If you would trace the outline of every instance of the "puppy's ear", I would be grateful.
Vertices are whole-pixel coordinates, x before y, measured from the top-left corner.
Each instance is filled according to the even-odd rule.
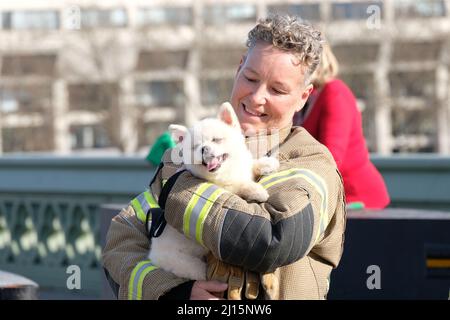
[[[229,102],[225,102],[220,106],[218,118],[225,123],[233,127],[238,128],[240,127],[240,125],[237,117],[232,106]]]
[[[188,135],[188,130],[185,126],[172,124],[170,125],[169,126],[169,131],[173,140],[174,140],[176,144],[178,144],[182,142],[186,137],[187,133]]]

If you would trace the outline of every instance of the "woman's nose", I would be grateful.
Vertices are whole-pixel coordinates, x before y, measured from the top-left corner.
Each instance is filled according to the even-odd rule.
[[[260,85],[256,87],[255,88],[251,96],[252,102],[256,105],[263,105],[266,103],[267,97],[267,92],[264,85]]]

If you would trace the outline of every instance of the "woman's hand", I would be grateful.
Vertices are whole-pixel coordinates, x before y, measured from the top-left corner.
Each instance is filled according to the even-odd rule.
[[[225,283],[217,281],[208,281],[198,280],[194,282],[191,292],[190,300],[225,300],[222,298],[218,298],[217,294],[222,297],[225,290],[227,289],[228,285]]]

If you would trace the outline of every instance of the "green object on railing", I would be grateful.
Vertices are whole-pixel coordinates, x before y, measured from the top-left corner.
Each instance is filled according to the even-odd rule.
[[[348,210],[360,210],[364,209],[365,206],[363,202],[350,202],[352,203],[348,203],[346,207],[347,207]]]
[[[175,147],[176,144],[172,138],[169,132],[164,132],[163,134],[159,136],[153,145],[149,153],[146,158],[152,165],[157,166],[159,165],[164,154],[164,153],[167,149]]]

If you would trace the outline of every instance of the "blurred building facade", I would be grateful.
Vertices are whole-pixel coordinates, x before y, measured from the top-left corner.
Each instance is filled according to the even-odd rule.
[[[214,113],[218,105],[229,98],[235,73],[245,47],[246,35],[258,19],[272,12],[287,12],[298,15],[324,31],[341,65],[341,76],[354,91],[362,111],[365,134],[370,151],[386,155],[395,152],[425,152],[450,153],[450,0],[386,0],[382,1],[332,0],[220,0],[125,1],[121,0],[51,0],[45,1],[17,0],[0,4],[0,153],[25,152],[49,152],[57,154],[68,154],[96,150],[114,150],[129,154],[148,149],[154,139],[166,129],[169,123],[191,123],[196,119]]]

